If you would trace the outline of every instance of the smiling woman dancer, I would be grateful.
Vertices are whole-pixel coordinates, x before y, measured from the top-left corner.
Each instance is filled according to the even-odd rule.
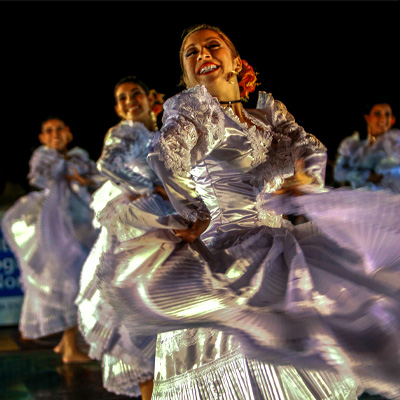
[[[86,151],[78,147],[67,149],[73,138],[69,128],[59,117],[51,117],[43,122],[39,140],[43,144],[32,153],[28,178],[31,185],[41,190],[34,191],[19,199],[6,213],[2,221],[2,227],[7,240],[19,261],[21,267],[24,295],[19,327],[24,338],[34,339],[63,331],[60,343],[54,348],[55,352],[61,354],[63,363],[69,363],[90,361],[89,357],[80,350],[77,343],[77,308],[74,301],[78,293],[81,268],[98,234],[92,225],[93,212],[89,207],[92,192],[104,181]]]
[[[186,222],[186,228],[154,231],[126,244],[115,259],[119,273],[118,281],[109,276],[101,282],[105,295],[123,320],[127,329],[137,332],[158,332],[153,399],[356,399],[363,387],[395,398],[400,396],[398,382],[400,377],[398,279],[392,279],[399,271],[399,229],[393,216],[400,211],[399,197],[382,192],[379,198],[370,193],[346,191],[328,192],[323,186],[327,150],[316,138],[297,125],[283,104],[264,92],[260,92],[256,110],[244,110],[240,100],[255,87],[255,75],[251,68],[239,55],[230,39],[217,28],[204,25],[190,30],[183,40],[180,55],[184,81],[188,89],[166,101],[164,105],[163,127],[155,137],[148,161],[161,180],[176,211]],[[283,212],[304,212],[313,222],[294,226],[282,217]],[[146,246],[146,237],[159,242],[159,253]],[[386,240],[378,246],[373,242],[382,235]],[[174,242],[173,234],[182,240],[177,246]],[[387,214],[377,213],[383,205]],[[358,233],[351,231],[360,224]],[[360,235],[363,247],[356,241]]]
[[[156,336],[135,338],[129,335],[111,308],[102,298],[97,284],[99,275],[104,274],[108,264],[108,258],[113,256],[113,251],[126,240],[139,236],[147,229],[141,224],[134,223],[134,218],[143,218],[144,210],[167,214],[172,209],[162,198],[165,194],[160,182],[146,161],[152,137],[157,129],[157,114],[162,110],[163,96],[150,89],[146,84],[135,76],[127,76],[116,83],[114,91],[116,112],[122,121],[108,131],[101,156],[97,163],[97,168],[109,179],[101,188],[94,193],[91,206],[96,212],[95,225],[101,228],[101,233],[82,270],[80,293],[76,301],[79,312],[79,327],[85,339],[90,345],[89,356],[102,361],[103,384],[106,389],[112,392],[137,397],[141,396],[143,400],[150,400],[153,386],[154,359]]]
[[[364,116],[367,126],[367,137],[361,141],[358,131],[346,138],[340,143],[334,170],[334,179],[338,182],[350,184],[354,188],[366,187],[372,190],[390,190],[396,193],[400,193],[400,130],[393,128],[396,120],[389,103],[382,99],[368,106],[367,111]]]

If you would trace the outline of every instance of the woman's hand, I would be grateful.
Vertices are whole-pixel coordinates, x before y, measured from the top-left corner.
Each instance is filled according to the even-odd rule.
[[[142,194],[129,194],[128,196],[131,201],[134,201],[140,198],[146,196]]]
[[[157,187],[156,185],[153,191],[153,194],[157,194],[161,196],[164,200],[169,200],[167,193],[164,187],[158,185]]]
[[[186,229],[180,230],[174,230],[176,236],[180,237],[183,241],[187,242],[192,243],[198,238],[200,237],[202,233],[206,230],[209,225],[210,221],[209,219],[205,220],[197,220],[193,225]]]
[[[66,179],[70,182],[74,180],[78,182],[81,186],[93,185],[94,183],[91,179],[80,175],[77,171],[75,167],[73,167],[73,174],[71,175],[66,175]]]
[[[304,171],[304,160],[300,160],[296,161],[295,166],[295,173],[293,176],[286,179],[280,189],[273,193],[277,195],[284,194],[290,194],[295,196],[299,196],[305,194],[298,188],[303,185],[312,184],[313,179],[307,175]]]

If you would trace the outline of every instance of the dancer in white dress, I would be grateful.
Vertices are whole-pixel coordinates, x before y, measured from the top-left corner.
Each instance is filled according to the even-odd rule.
[[[56,117],[51,117],[43,122],[39,140],[43,144],[34,151],[30,161],[30,169],[28,177],[30,184],[40,190],[31,192],[19,199],[5,214],[2,220],[2,228],[7,241],[17,258],[21,269],[24,296],[19,326],[22,336],[29,339],[34,339],[63,331],[62,339],[53,351],[61,354],[64,363],[90,361],[89,357],[80,350],[77,341],[77,308],[74,302],[78,293],[81,268],[98,234],[92,225],[93,212],[89,207],[92,192],[104,181],[86,151],[78,147],[68,150],[67,146],[72,139],[72,134],[63,121]]]
[[[400,263],[398,245],[400,230],[395,217],[400,211],[399,196],[365,191],[327,191],[323,186],[327,150],[315,137],[296,124],[284,105],[265,92],[260,92],[256,110],[244,110],[240,101],[240,88],[245,89],[255,81],[251,69],[239,56],[230,40],[218,28],[201,26],[189,32],[182,42],[181,61],[187,90],[166,101],[164,106],[163,127],[155,137],[148,161],[161,180],[176,211],[186,222],[186,229],[175,228],[170,221],[158,220],[166,229],[156,229],[124,244],[110,261],[118,273],[100,279],[102,291],[130,331],[146,333],[158,332],[153,399],[354,399],[365,388],[392,398],[399,398],[400,359],[399,340],[400,315],[398,278]],[[281,215],[302,212],[313,222],[294,226]]]
[[[114,90],[115,100],[115,111],[123,120],[107,132],[101,157],[96,164],[100,172],[108,178],[107,182],[94,193],[91,206],[96,212],[94,224],[102,230],[98,239],[82,269],[80,293],[76,301],[79,311],[79,327],[85,339],[90,345],[89,356],[102,362],[103,385],[109,391],[130,396],[141,397],[145,400],[150,400],[153,382],[156,336],[133,338],[126,330],[111,307],[102,298],[98,286],[98,277],[107,267],[107,259],[120,244],[126,240],[139,236],[147,230],[142,224],[128,227],[124,222],[126,218],[132,223],[132,214],[137,215],[143,213],[143,208],[158,213],[166,214],[172,211],[170,203],[165,201],[166,196],[159,180],[149,166],[146,160],[153,135],[157,128],[157,114],[162,110],[163,96],[152,90],[142,81],[134,76],[127,76],[117,83]]]
[[[384,189],[392,191],[395,193],[400,193],[400,130],[393,128],[396,120],[391,108],[390,104],[383,102],[378,102],[369,107],[368,112],[364,115],[367,125],[367,138],[361,140],[359,132],[355,132],[352,136],[345,138],[340,144],[334,170],[334,179],[338,182],[350,184],[352,188],[366,187],[372,190],[380,190]]]

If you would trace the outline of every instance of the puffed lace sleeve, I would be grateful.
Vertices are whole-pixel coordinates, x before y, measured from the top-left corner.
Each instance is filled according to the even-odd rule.
[[[75,170],[80,175],[90,179],[93,183],[90,185],[92,189],[95,189],[105,182],[105,179],[100,173],[97,169],[96,164],[90,157],[87,151],[79,147],[75,147],[67,152],[66,173],[68,175],[73,175]]]
[[[394,129],[387,132],[384,139],[383,146],[384,150],[388,157],[382,159],[382,164],[388,167],[386,168],[398,167],[400,163],[400,130]],[[382,166],[383,170],[386,167]]]
[[[300,159],[304,161],[304,169],[308,176],[313,178],[312,184],[316,187],[323,187],[325,183],[325,173],[327,158],[326,147],[313,135],[305,131],[304,128],[297,124],[294,118],[288,111],[283,103],[274,99],[271,94],[264,92],[259,92],[256,114],[264,121],[270,130],[272,135],[272,140],[268,154],[268,176],[266,180],[272,188],[277,188],[280,183],[273,181],[293,175],[293,167],[296,161]]]
[[[43,189],[48,187],[60,179],[62,179],[67,172],[67,167],[66,160],[54,149],[48,148],[44,146],[39,146],[33,153],[29,163],[29,169],[28,178],[30,185],[38,188]]]
[[[371,172],[371,168],[361,165],[357,160],[358,155],[362,146],[358,132],[354,132],[352,135],[342,140],[338,148],[334,171],[334,180],[338,182],[345,182],[350,183],[355,188],[363,187],[368,185],[367,180]]]
[[[219,104],[207,91],[204,86],[195,86],[167,100],[164,105],[163,127],[153,140],[152,147],[148,157],[148,162],[161,180],[176,211],[188,221],[204,220],[209,218],[209,212],[197,191],[190,172],[192,168],[216,147],[223,137],[224,133],[224,115],[220,108]]]
[[[152,133],[147,130],[143,124],[139,123],[130,124],[128,121],[124,121],[109,130],[106,136],[102,153],[97,163],[98,170],[105,176],[116,183],[126,186],[135,193],[144,194],[151,194],[153,190],[153,184],[157,184],[157,180],[155,174],[150,168],[146,160],[152,137]]]
[[[380,159],[377,164],[375,168],[376,173],[383,175],[382,184],[383,187],[388,188],[397,193],[400,193],[400,130],[394,129],[385,134],[382,145],[383,147],[385,156]]]

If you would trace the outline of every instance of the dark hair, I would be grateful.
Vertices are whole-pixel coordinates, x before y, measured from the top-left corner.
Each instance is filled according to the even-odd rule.
[[[134,75],[129,75],[119,80],[115,86],[114,87],[114,95],[115,95],[119,86],[125,83],[130,82],[128,83],[133,83],[138,85],[143,89],[147,96],[148,94],[149,96],[150,90],[146,83],[145,83]]]
[[[370,99],[370,100],[364,107],[364,115],[369,115],[373,107],[378,104],[387,104],[392,108],[392,101],[388,96],[380,96],[382,97],[377,97]],[[392,109],[392,113],[393,113],[393,109]]]
[[[203,30],[210,30],[216,32],[221,38],[228,46],[232,53],[233,57],[239,56],[239,53],[233,43],[227,35],[218,27],[206,24],[199,24],[188,28],[184,30],[181,36],[183,38],[182,40],[181,47],[179,52],[180,66],[181,66],[182,74],[179,84],[179,86],[185,86],[184,77],[184,70],[182,57],[183,53],[183,47],[188,37],[194,33]]]
[[[62,122],[66,125],[67,125],[64,119],[61,117],[57,115],[50,115],[43,119],[42,118],[41,124],[41,128],[43,128],[44,124],[49,121],[52,120],[58,120]]]

